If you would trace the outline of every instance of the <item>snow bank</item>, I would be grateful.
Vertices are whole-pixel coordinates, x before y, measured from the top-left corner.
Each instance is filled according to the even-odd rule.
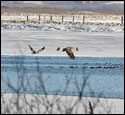
[[[47,31],[52,31],[61,30],[65,31],[80,32],[124,32],[124,27],[120,25],[116,26],[112,26],[100,25],[95,25],[79,24],[74,24],[66,23],[62,24],[52,23],[42,23],[40,24],[36,23],[38,24],[34,23],[24,23],[26,24],[22,23],[2,23],[1,26],[2,31],[3,29],[12,30],[32,30]]]
[[[122,99],[116,99],[100,98],[82,97],[80,101],[78,99],[80,98],[76,96],[70,96],[52,95],[46,95],[28,94],[19,94],[17,99],[17,96],[18,95],[9,93],[11,94],[5,93],[7,94],[3,94],[3,96],[1,100],[2,105],[1,103],[2,108],[1,112],[4,113],[7,108],[5,107],[8,107],[8,112],[12,113],[10,114],[16,113],[20,113],[18,112],[25,113],[45,113],[43,112],[50,113],[54,113],[58,114],[60,113],[64,113],[68,112],[67,110],[71,111],[73,113],[86,114],[90,113],[90,108],[89,103],[90,101],[93,108],[94,108],[93,110],[94,114],[123,114],[124,112],[124,100]],[[18,109],[15,103],[16,103],[16,100],[18,100],[18,103],[20,110],[19,112]],[[53,106],[49,106],[49,102],[51,104],[53,104]],[[48,110],[47,108],[45,107],[48,107]],[[73,108],[73,110],[70,109]],[[3,102],[4,100],[4,104]],[[47,111],[45,110],[47,109]],[[6,104],[8,105],[5,105]]]

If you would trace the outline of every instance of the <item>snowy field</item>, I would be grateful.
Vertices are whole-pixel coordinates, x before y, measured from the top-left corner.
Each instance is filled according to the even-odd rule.
[[[69,31],[74,32],[124,32],[124,26],[120,25],[120,24],[116,26],[114,26],[111,24],[107,25],[97,24],[84,24],[76,23],[78,24],[68,23],[69,22],[65,23],[40,23],[41,24],[37,23],[2,23],[1,25],[1,29],[10,30],[32,30],[47,31],[57,31],[57,30],[69,32]]]
[[[16,111],[19,109],[13,104],[16,102],[15,99],[18,99],[18,95],[17,94],[13,94],[7,93],[2,95],[5,97],[1,99],[2,103],[4,101],[8,103],[9,102],[11,102],[11,109],[10,113],[12,114],[17,113],[23,113],[34,114],[34,113],[38,114],[43,113],[48,114],[64,114],[68,113],[73,114],[88,114],[90,113],[89,102],[89,100],[92,104],[92,106],[95,106],[93,112],[95,114],[124,114],[124,100],[122,99],[114,99],[104,98],[100,98],[82,97],[79,101],[79,98],[75,96],[70,96],[50,95],[44,96],[46,95],[27,94],[23,94],[19,95],[20,97],[19,103],[20,111]],[[1,112],[3,113],[5,108],[4,104],[0,105],[2,106]],[[49,106],[49,104],[53,104],[54,102],[54,105],[53,106]],[[47,109],[47,104],[50,108]],[[26,104],[24,100],[27,100],[27,102]],[[7,105],[6,107],[8,107]],[[77,106],[74,106],[75,105]]]
[[[78,47],[79,51],[78,52],[74,50],[73,50],[75,55],[77,56],[90,57],[124,57],[124,30],[121,26],[115,27],[108,27],[96,25],[90,26],[92,25],[69,25],[49,24],[15,24],[11,23],[7,24],[8,23],[2,23],[1,28],[2,29],[1,34],[1,38],[2,42],[1,47],[1,51],[2,55],[32,55],[28,46],[29,45],[31,45],[34,49],[38,50],[44,46],[46,47],[44,51],[37,55],[42,56],[66,56],[68,55],[64,52],[60,51],[56,51],[57,47],[61,47],[61,49],[68,46],[71,46],[75,48]]]

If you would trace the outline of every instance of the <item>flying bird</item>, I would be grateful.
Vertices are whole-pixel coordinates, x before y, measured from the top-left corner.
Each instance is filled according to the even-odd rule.
[[[59,47],[55,50],[59,51],[60,49],[60,47]]]
[[[75,57],[72,51],[72,47],[67,47],[62,49],[64,50],[62,51],[66,51],[66,52],[69,56],[71,59],[75,59]]]
[[[45,46],[37,51],[36,51],[29,45],[28,45],[30,49],[32,52],[32,54],[38,54],[39,52],[44,50],[45,48]]]

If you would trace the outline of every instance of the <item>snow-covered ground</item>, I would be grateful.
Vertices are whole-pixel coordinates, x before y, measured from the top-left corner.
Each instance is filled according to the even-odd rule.
[[[70,24],[66,25],[52,24],[39,24],[41,25],[35,24],[18,24],[10,23],[8,24],[6,23],[1,25],[1,38],[2,42],[1,47],[1,51],[2,55],[32,55],[28,45],[31,45],[34,49],[38,50],[38,49],[43,47],[44,46],[46,47],[44,51],[37,55],[40,56],[66,56],[68,55],[64,52],[60,51],[56,51],[57,47],[61,47],[61,49],[68,46],[73,46],[74,48],[78,47],[80,51],[75,51],[75,49],[73,50],[76,56],[81,56],[86,57],[84,56],[93,57],[124,57],[124,34],[123,29],[121,26],[117,27],[108,27],[96,25],[74,25]]]
[[[121,4],[125,5],[124,4],[124,1],[112,1],[110,2],[105,3],[105,4],[109,5],[114,4],[118,4],[116,5]]]
[[[83,114],[87,113],[86,114],[90,113],[90,109],[89,102],[91,102],[91,106],[92,104],[94,114],[123,114],[124,112],[124,100],[122,99],[116,99],[100,98],[82,97],[80,101],[78,96],[66,96],[54,95],[50,95],[44,96],[46,95],[28,94],[22,94],[18,95],[19,99],[19,101],[16,94],[12,94],[6,93],[7,94],[3,94],[3,98],[1,99],[2,103],[4,100],[4,102],[2,105],[2,110],[0,111],[4,112],[6,110],[6,106],[7,107],[11,108],[10,112],[11,114],[16,113],[26,113],[26,112],[31,114],[32,113],[38,113],[36,114],[43,113],[53,113],[57,114],[61,113],[66,114],[64,113],[70,112],[75,114],[76,113]],[[18,111],[18,107],[17,109],[14,103],[16,102],[16,98],[17,99],[20,109],[20,111]],[[9,104],[5,106],[4,103],[5,103]],[[53,103],[53,106],[50,106],[49,103],[52,105]],[[46,107],[48,106],[49,108],[47,109]],[[9,103],[10,101],[11,103],[11,104]],[[72,109],[73,107],[73,111]],[[25,100],[27,101],[24,101]]]
[[[95,24],[92,25],[82,24],[77,23],[79,24],[66,23],[62,24],[52,23],[40,23],[42,24],[34,23],[24,23],[26,24],[22,23],[2,23],[1,25],[1,29],[4,30],[31,30],[46,31],[57,31],[57,30],[69,32],[69,31],[74,32],[124,32],[124,26],[121,26],[120,24],[116,26],[111,25],[109,26],[98,24],[99,25]]]

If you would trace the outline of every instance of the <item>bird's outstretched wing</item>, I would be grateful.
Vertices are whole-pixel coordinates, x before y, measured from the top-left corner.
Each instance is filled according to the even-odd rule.
[[[44,47],[40,49],[36,52],[38,53],[44,50],[46,48]]]
[[[55,50],[59,51],[60,49],[60,47],[59,47]]]
[[[66,51],[66,48],[63,48],[62,52],[63,50],[63,52]]]
[[[66,48],[66,51],[69,56],[71,59],[75,59],[75,57],[73,53],[71,48]]]
[[[28,45],[30,49],[32,52],[33,53],[37,52],[29,45]]]

